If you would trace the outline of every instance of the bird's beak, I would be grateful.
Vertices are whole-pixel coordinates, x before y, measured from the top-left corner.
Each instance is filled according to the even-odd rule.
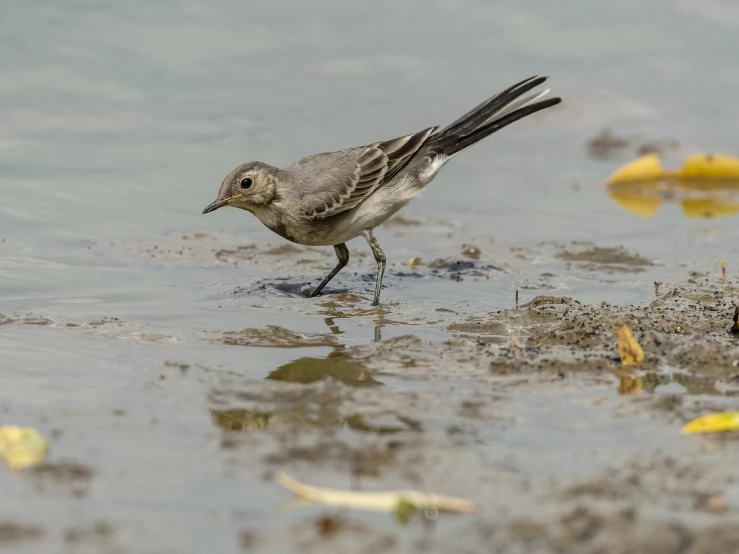
[[[209,205],[203,210],[202,214],[207,214],[229,204],[233,200],[242,196],[240,193],[231,197],[224,199],[219,199],[213,202]]]

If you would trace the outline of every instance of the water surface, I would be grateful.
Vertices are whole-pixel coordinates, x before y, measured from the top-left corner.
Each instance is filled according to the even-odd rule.
[[[54,551],[68,529],[105,520],[116,528],[111,543],[129,552],[238,552],[240,530],[257,529],[275,537],[320,511],[278,513],[277,506],[289,496],[264,476],[280,465],[263,463],[280,445],[279,435],[248,435],[246,450],[222,448],[222,431],[212,423],[213,392],[228,390],[232,379],[260,382],[276,369],[303,358],[329,356],[331,345],[275,348],[208,343],[209,335],[271,325],[332,338],[336,345],[362,345],[410,333],[431,342],[450,338],[444,324],[433,323],[437,308],[469,316],[512,307],[515,290],[521,289],[521,302],[548,291],[536,284],[545,272],[552,291],[590,303],[640,303],[653,299],[653,282],[681,278],[690,270],[716,272],[722,258],[734,274],[738,265],[736,217],[690,220],[676,204],[664,204],[653,218],[638,218],[609,199],[603,184],[609,174],[636,154],[631,149],[610,160],[590,159],[585,142],[607,126],[619,134],[680,142],[665,162],[674,166],[693,151],[739,154],[736,51],[739,10],[719,1],[533,1],[522,4],[463,0],[350,3],[327,0],[293,2],[39,0],[7,3],[0,24],[0,263],[0,314],[47,319],[45,324],[0,326],[0,422],[36,426],[52,439],[52,461],[75,460],[95,471],[88,491],[80,497],[66,491],[35,492],[33,481],[0,472],[0,518],[42,526],[44,539],[16,544],[23,551]],[[274,282],[314,283],[332,266],[331,254],[307,253],[305,266],[264,254],[232,264],[217,260],[211,248],[282,243],[255,219],[234,209],[199,215],[217,193],[222,177],[241,161],[258,160],[282,166],[304,155],[387,139],[451,120],[490,94],[534,73],[552,76],[548,84],[565,103],[505,129],[457,158],[404,214],[421,225],[384,227],[377,234],[392,263],[385,297],[391,309],[383,315],[361,312],[371,290],[373,263],[361,238],[350,243],[354,260],[334,288],[362,297],[331,323],[320,303],[280,293]],[[687,448],[673,437],[657,440],[644,428],[630,440],[635,423],[603,415],[573,434],[570,424],[594,412],[572,406],[606,396],[615,402],[615,385],[601,383],[559,395],[542,386],[533,393],[504,393],[515,425],[495,420],[480,438],[482,450],[439,449],[443,468],[424,475],[422,486],[438,488],[452,475],[462,475],[446,493],[484,497],[473,476],[489,471],[520,471],[534,481],[597,470],[610,455],[648,455],[659,448]],[[554,255],[574,241],[629,250],[657,263],[635,273],[569,267]],[[488,266],[482,278],[409,277],[408,258],[459,258],[463,242],[478,245]],[[311,481],[349,487],[349,468],[339,465],[294,465]],[[424,383],[429,398],[473,394],[475,387],[452,382]],[[369,515],[367,524],[415,539],[423,532],[398,530],[390,518]],[[400,407],[414,380],[390,379],[385,386]],[[421,424],[441,442],[447,420],[430,412]],[[376,486],[414,486],[407,477],[392,472]],[[342,429],[345,440],[364,445],[368,434]],[[247,402],[245,398],[225,401],[229,409]],[[292,547],[276,541],[272,550]]]

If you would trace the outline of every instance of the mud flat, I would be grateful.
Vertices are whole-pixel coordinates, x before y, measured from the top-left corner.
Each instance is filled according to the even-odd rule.
[[[456,230],[437,222],[433,248],[419,241],[420,260],[395,262],[389,269],[386,304],[369,307],[373,278],[373,261],[353,250],[354,263],[320,299],[303,298],[333,261],[328,251],[260,243],[241,244],[236,238],[203,233],[96,246],[89,255],[121,264],[186,271],[217,271],[200,300],[205,319],[148,321],[133,314],[111,313],[92,318],[61,311],[0,314],[0,328],[7,340],[29,340],[59,351],[59,393],[41,417],[23,404],[5,406],[8,419],[31,418],[49,436],[52,447],[48,461],[13,481],[16,498],[29,496],[56,515],[56,527],[20,513],[0,523],[0,545],[39,548],[60,544],[141,551],[131,529],[147,528],[166,544],[189,544],[187,535],[160,534],[143,522],[158,510],[147,502],[149,487],[163,495],[196,487],[195,503],[169,512],[175,528],[196,514],[209,514],[209,535],[221,551],[354,551],[507,552],[700,553],[734,551],[739,540],[739,495],[735,475],[739,454],[737,435],[685,436],[679,430],[688,420],[709,412],[734,409],[739,385],[739,340],[734,332],[738,282],[686,265],[667,265],[617,246],[548,243],[506,249],[483,239],[461,240]],[[357,489],[414,488],[471,499],[478,509],[469,517],[420,512],[398,522],[395,516],[311,506],[282,511],[291,496],[271,480],[277,470],[314,485]],[[618,323],[626,323],[645,350],[645,362],[629,371],[620,366],[615,331]],[[98,503],[97,517],[70,517],[69,506],[83,500]],[[421,222],[400,220],[388,228],[393,232],[428,234]],[[167,466],[170,451],[193,458],[192,465]],[[19,364],[7,379],[26,384],[30,377]]]

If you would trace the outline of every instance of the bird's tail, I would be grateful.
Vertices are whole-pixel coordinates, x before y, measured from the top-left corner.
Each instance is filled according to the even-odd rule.
[[[427,144],[429,152],[449,157],[508,125],[526,116],[560,103],[562,99],[558,97],[538,101],[549,93],[549,89],[542,92],[523,96],[528,92],[546,81],[548,77],[532,77],[518,83],[488,99],[441,130],[433,134],[429,139]]]

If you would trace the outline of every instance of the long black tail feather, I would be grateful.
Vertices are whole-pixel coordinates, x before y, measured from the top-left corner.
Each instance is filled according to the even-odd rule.
[[[539,101],[532,104],[524,101],[522,106],[506,113],[505,109],[523,95],[546,81],[548,77],[532,77],[516,84],[490,98],[477,106],[441,130],[432,135],[428,141],[428,152],[440,155],[451,156],[510,124],[529,115],[560,103],[562,98],[557,97]],[[494,118],[500,111],[505,112],[500,117]]]

